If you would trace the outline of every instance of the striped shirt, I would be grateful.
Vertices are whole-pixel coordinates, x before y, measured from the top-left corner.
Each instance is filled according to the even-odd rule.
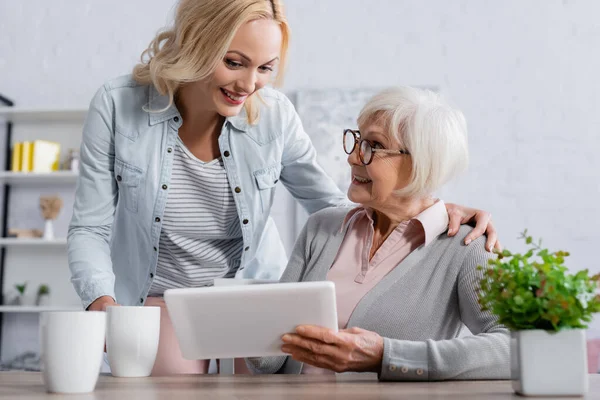
[[[162,296],[166,289],[174,288],[208,286],[212,285],[214,278],[233,277],[240,265],[243,242],[240,223],[232,193],[230,189],[225,169],[221,158],[208,162],[203,162],[195,157],[178,137],[175,147],[171,181],[163,218],[163,223],[160,236],[157,268],[149,294],[151,296]]]

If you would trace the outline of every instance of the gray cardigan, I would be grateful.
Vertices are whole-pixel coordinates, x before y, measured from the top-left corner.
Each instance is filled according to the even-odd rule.
[[[509,331],[491,314],[480,310],[476,290],[482,272],[476,269],[478,265],[486,265],[492,255],[484,250],[485,238],[481,237],[466,247],[462,242],[471,228],[462,226],[455,238],[442,234],[428,245],[417,248],[390,272],[370,291],[359,302],[349,320],[348,327],[358,327],[376,332],[384,338],[384,352],[379,379],[387,380],[506,379],[510,379],[509,346]],[[286,282],[326,280],[327,274],[334,261],[346,232],[340,231],[344,218],[351,208],[342,207],[325,209],[312,215],[301,232],[281,281]],[[302,364],[286,356],[275,357],[251,358],[245,361],[253,373],[301,373]],[[472,332],[472,336],[458,337],[464,324]]]

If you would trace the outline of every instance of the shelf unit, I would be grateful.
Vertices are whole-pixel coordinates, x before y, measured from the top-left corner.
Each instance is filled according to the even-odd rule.
[[[65,238],[52,239],[30,238],[0,238],[0,247],[32,247],[36,246],[51,247],[66,247],[67,243],[67,239]]]
[[[0,313],[37,313],[49,311],[83,311],[82,307],[72,307],[50,306],[0,306]]]
[[[6,133],[5,166],[4,170],[10,170],[11,156],[12,124],[11,117],[3,113],[1,118],[6,119]],[[3,187],[2,221],[2,226],[1,237],[3,238],[7,236],[7,229],[8,210],[10,187],[5,181]],[[6,248],[2,246],[0,249],[0,306],[2,306],[4,289],[4,272],[6,253]],[[4,111],[14,106],[14,104],[11,100],[0,95],[0,103],[6,105],[1,109]],[[3,314],[0,314],[0,350],[2,346]]]
[[[13,124],[18,124],[29,127],[30,131],[44,130],[46,126],[54,124],[61,125],[81,124],[83,126],[87,113],[87,109],[79,107],[69,108],[31,108],[15,107],[12,101],[0,95],[0,122],[6,123],[6,130],[5,165],[0,165],[0,184],[4,193],[4,200],[2,206],[2,230],[0,234],[0,294],[4,294],[7,249],[19,248],[27,251],[38,249],[66,249],[66,238],[59,238],[51,240],[7,237],[8,229],[7,223],[9,214],[11,187],[41,188],[60,185],[75,185],[78,175],[71,171],[60,171],[49,173],[23,173],[10,171],[11,167],[11,147],[13,136]],[[3,298],[0,302],[0,346],[3,346],[1,342],[3,313],[35,313],[45,311],[81,310],[81,307],[69,306],[20,306],[2,305]]]
[[[25,173],[21,172],[0,171],[0,182],[7,184],[23,186],[28,185],[60,184],[75,184],[78,176],[78,174],[72,171],[58,171],[50,173],[39,173],[29,172]]]
[[[0,118],[11,123],[35,123],[58,122],[83,122],[87,113],[87,109],[77,108],[58,108],[54,109],[42,108],[27,108],[9,107],[0,107]]]

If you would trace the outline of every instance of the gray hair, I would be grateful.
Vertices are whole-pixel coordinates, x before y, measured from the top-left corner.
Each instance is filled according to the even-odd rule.
[[[399,143],[410,152],[412,159],[412,174],[410,184],[395,193],[400,196],[406,197],[427,196],[467,169],[468,164],[468,149],[466,121],[461,111],[453,108],[434,92],[410,87],[399,87],[384,90],[370,99],[360,112],[357,123],[361,127],[374,122],[382,122],[388,135]]]

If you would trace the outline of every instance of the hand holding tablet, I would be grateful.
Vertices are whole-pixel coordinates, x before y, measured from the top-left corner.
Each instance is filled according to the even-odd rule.
[[[281,350],[283,334],[293,332],[298,325],[317,325],[337,331],[337,316],[334,284],[328,281],[318,282],[274,283],[230,285],[225,282],[215,283],[214,287],[179,289],[172,289],[165,291],[164,298],[179,342],[183,357],[187,359],[210,359],[271,356],[286,355]]]

